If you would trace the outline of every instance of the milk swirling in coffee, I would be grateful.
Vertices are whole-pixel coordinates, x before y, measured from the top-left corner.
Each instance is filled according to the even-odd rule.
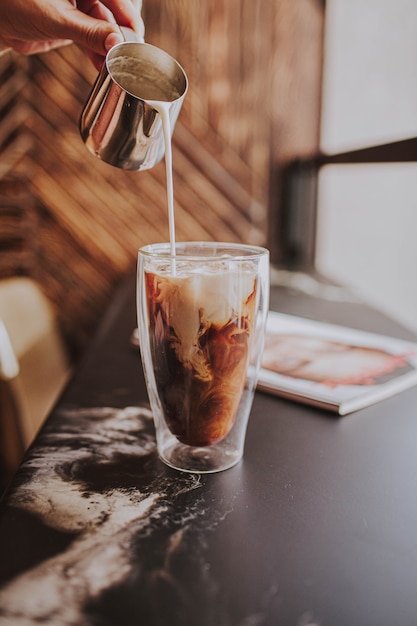
[[[168,264],[166,272],[146,273],[146,288],[149,316],[149,330],[156,385],[168,428],[183,443],[195,446],[207,446],[221,441],[231,430],[244,389],[246,377],[251,329],[254,322],[256,284],[252,272],[232,272],[220,262],[218,266],[210,271],[189,272],[181,268],[174,277]]]

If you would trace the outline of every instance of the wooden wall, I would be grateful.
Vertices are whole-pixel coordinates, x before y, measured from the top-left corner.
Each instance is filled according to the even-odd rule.
[[[318,141],[323,15],[323,4],[318,0],[163,0],[143,0],[147,42],[162,47],[178,59],[189,76],[190,88],[174,134],[174,175],[177,239],[217,239],[264,244],[268,241],[269,210],[274,210],[274,198],[270,198],[270,170],[296,155],[314,152]],[[164,163],[145,173],[124,172],[98,161],[85,148],[78,134],[79,114],[97,73],[77,46],[71,46],[26,60],[13,55],[1,58],[3,80],[0,89],[0,226],[0,277],[14,273],[33,274],[55,306],[65,335],[75,357],[82,352],[117,282],[135,265],[137,249],[141,244],[168,239]]]

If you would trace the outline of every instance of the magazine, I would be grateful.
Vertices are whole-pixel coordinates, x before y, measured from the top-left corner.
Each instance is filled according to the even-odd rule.
[[[258,389],[301,402],[324,408],[342,415],[355,411],[387,398],[417,384],[417,344],[390,337],[270,311],[268,317],[267,330],[258,383]]]

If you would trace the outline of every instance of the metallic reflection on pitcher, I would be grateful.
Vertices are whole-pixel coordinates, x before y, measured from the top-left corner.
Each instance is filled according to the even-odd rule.
[[[134,42],[126,42],[114,46],[108,53],[105,61],[82,112],[80,122],[80,134],[90,152],[102,160],[121,169],[138,171],[150,169],[164,157],[164,138],[160,116],[153,103],[157,101],[167,103],[171,132],[172,133],[188,88],[187,76],[177,61],[163,50],[149,44]]]

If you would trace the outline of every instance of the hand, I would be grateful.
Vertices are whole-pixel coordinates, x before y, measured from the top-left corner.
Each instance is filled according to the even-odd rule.
[[[143,36],[144,27],[140,14],[141,0],[0,0],[0,48],[11,48],[20,53],[28,55],[49,50],[70,43],[74,41],[84,48],[95,66],[99,69],[108,50],[123,39],[117,24],[129,27]]]

